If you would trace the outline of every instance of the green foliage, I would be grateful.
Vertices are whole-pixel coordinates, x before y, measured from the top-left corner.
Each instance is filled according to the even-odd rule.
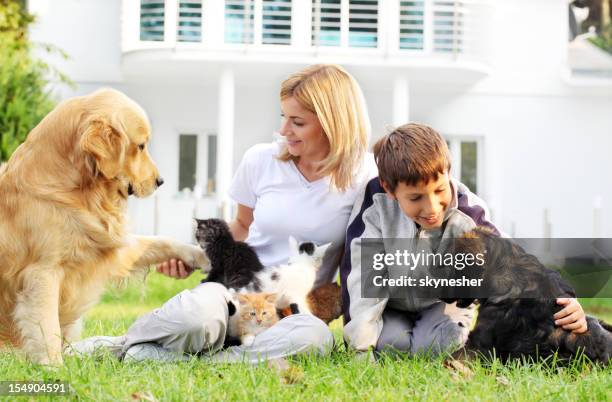
[[[605,28],[603,28],[597,37],[589,39],[591,42],[602,49],[612,54],[612,24],[608,24]]]
[[[51,80],[66,83],[70,83],[69,79],[58,71],[33,55],[33,50],[38,47],[48,53],[58,53],[64,57],[64,53],[50,45],[35,45],[28,40],[27,31],[29,24],[34,21],[34,17],[27,12],[21,2],[8,0],[0,0],[0,161],[7,160],[14,151],[25,139],[27,135],[53,107],[55,103],[48,84]]]

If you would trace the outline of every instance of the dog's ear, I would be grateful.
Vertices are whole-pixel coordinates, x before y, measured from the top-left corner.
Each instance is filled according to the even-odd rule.
[[[99,171],[105,178],[110,179],[117,177],[122,169],[126,151],[129,141],[125,135],[116,130],[108,123],[102,119],[97,119],[90,122],[86,128],[81,138],[80,143],[81,150],[92,157],[95,162],[95,166],[92,166],[93,172]]]

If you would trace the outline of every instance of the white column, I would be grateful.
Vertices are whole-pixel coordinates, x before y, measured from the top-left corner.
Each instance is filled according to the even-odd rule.
[[[216,188],[217,203],[220,213],[220,217],[226,220],[231,220],[231,203],[228,193],[233,173],[234,124],[235,94],[235,88],[234,75],[232,69],[225,69],[221,74],[219,84],[217,151],[217,184]]]
[[[255,45],[261,45],[262,43],[263,16],[263,0],[254,0],[254,10],[253,23],[254,23],[253,30],[253,40]]]
[[[203,41],[207,46],[216,47],[222,46],[224,42],[225,16],[225,1],[202,1],[203,12],[202,23]]]
[[[449,150],[451,154],[451,172],[452,176],[458,180],[461,180],[461,140],[458,138],[447,138],[450,146]]]
[[[424,38],[423,51],[426,53],[433,53],[434,35],[434,5],[433,0],[424,0],[424,33],[423,31]]]
[[[407,77],[399,76],[395,78],[393,85],[393,113],[392,120],[394,127],[408,123],[410,120],[409,88]]]
[[[122,3],[122,51],[125,52],[136,49],[140,40],[140,2],[136,0],[129,1],[125,0]]]
[[[178,0],[165,0],[164,21],[164,42],[169,45],[174,46],[177,40],[178,14]]]
[[[340,35],[341,47],[349,47],[349,17],[350,15],[349,0],[341,0],[341,19],[340,24],[341,22]]]
[[[310,1],[292,1],[291,24],[291,43],[292,47],[303,48],[309,47],[311,43],[312,19],[312,5]]]
[[[399,23],[400,9],[398,0],[380,0],[378,10],[378,45],[379,49],[383,50],[387,53],[393,53],[398,51],[399,47]]]

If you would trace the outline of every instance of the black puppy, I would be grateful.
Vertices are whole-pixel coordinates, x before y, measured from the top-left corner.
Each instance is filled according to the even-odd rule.
[[[228,288],[239,289],[250,284],[256,292],[260,291],[260,283],[255,274],[264,268],[254,250],[244,242],[234,240],[226,222],[219,219],[211,219],[201,220],[197,219],[196,239],[210,260],[211,268],[207,278],[201,282],[219,282]]]
[[[490,355],[494,354],[504,361],[514,358],[545,358],[556,353],[560,359],[566,360],[582,352],[593,361],[608,364],[612,356],[612,327],[600,320],[587,316],[588,331],[582,334],[575,334],[555,326],[553,315],[562,308],[555,301],[556,297],[574,294],[570,286],[555,272],[544,267],[536,257],[527,253],[519,246],[510,240],[498,237],[486,229],[476,228],[455,241],[451,248],[453,253],[485,253],[485,263],[482,269],[483,286],[487,291],[487,297],[480,297],[469,299],[442,299],[448,303],[457,301],[457,307],[467,307],[476,299],[480,304],[476,326],[471,332],[465,346],[453,355],[454,358],[469,357],[478,354]]]

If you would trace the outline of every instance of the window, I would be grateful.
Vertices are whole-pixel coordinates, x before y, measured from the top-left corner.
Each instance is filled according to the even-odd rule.
[[[447,137],[447,142],[451,155],[452,160],[451,173],[455,178],[459,180],[469,188],[475,194],[482,190],[480,183],[481,178],[479,172],[481,168],[481,140],[478,138],[459,138]]]
[[[208,194],[213,194],[216,190],[216,178],[217,156],[217,136],[213,134],[208,135],[207,158],[207,185],[206,190]]]
[[[178,27],[177,38],[179,42],[201,42],[202,38],[202,0],[180,0],[179,2]]]
[[[444,53],[461,53],[463,50],[463,21],[465,14],[465,2],[453,0],[454,1],[433,1],[433,8],[434,22],[433,41],[434,51]]]
[[[478,169],[478,149],[476,141],[461,141],[461,181],[476,194],[478,191],[478,177],[477,173]]]
[[[349,0],[349,46],[354,47],[377,47],[378,31],[378,0]]]
[[[399,25],[400,33],[399,35],[400,49],[422,50],[424,46],[424,0],[417,0],[413,1],[400,1],[400,20]]]
[[[312,46],[340,46],[341,42],[341,0],[314,0],[312,4]]]
[[[291,45],[291,17],[292,7],[291,0],[263,0],[262,21],[262,44],[270,44]]]
[[[164,1],[154,0],[141,0],[140,9],[140,41],[164,41]]]
[[[225,43],[240,43],[251,44],[253,43],[254,11],[254,0],[226,0],[225,7]]]
[[[181,191],[187,188],[193,190],[196,183],[197,161],[197,150],[198,136],[195,134],[181,134],[179,137],[179,186],[178,190]]]

